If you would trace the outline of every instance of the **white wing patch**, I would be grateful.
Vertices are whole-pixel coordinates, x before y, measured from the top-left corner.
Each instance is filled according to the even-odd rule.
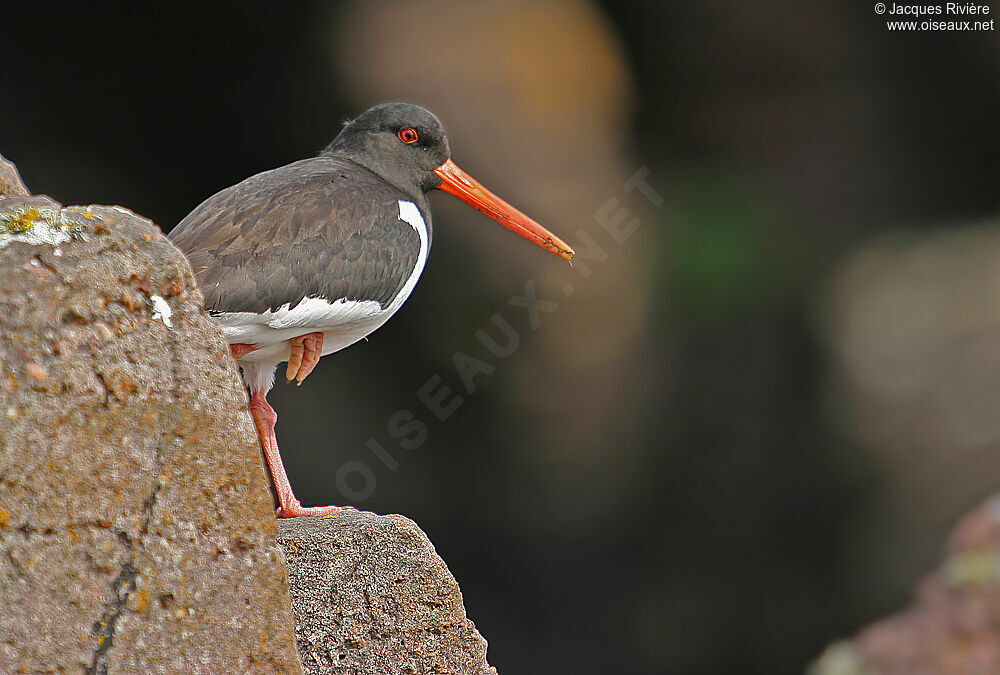
[[[387,318],[399,308],[412,292],[425,266],[429,251],[429,234],[427,226],[417,206],[412,202],[404,200],[399,200],[399,218],[413,227],[420,239],[420,248],[414,268],[403,287],[387,308],[389,314]]]
[[[422,248],[427,236],[427,228],[418,207],[412,202],[404,200],[399,200],[399,219],[411,225],[421,238]]]

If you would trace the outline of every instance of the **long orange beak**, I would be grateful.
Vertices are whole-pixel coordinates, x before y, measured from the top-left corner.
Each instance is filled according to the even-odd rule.
[[[439,189],[455,196],[471,205],[485,215],[514,232],[526,238],[545,249],[570,261],[576,255],[572,248],[541,225],[494,194],[449,159],[433,172],[443,181]]]

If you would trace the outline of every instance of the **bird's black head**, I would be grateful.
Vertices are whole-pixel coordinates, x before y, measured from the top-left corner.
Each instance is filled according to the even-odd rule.
[[[441,185],[441,179],[433,172],[451,157],[449,143],[441,123],[435,115],[420,106],[404,103],[390,103],[372,107],[354,120],[349,122],[323,153],[346,157],[369,169],[396,185],[409,191],[415,188],[425,192]]]
[[[410,195],[428,192],[436,188],[458,197],[502,225],[563,258],[571,259],[575,254],[567,244],[526,215],[501,199],[452,162],[449,142],[438,118],[422,107],[403,103],[390,103],[373,107],[346,125],[334,141],[324,150],[323,154],[349,159],[365,167]]]

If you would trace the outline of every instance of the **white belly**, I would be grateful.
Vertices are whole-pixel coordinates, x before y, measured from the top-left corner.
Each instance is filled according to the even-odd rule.
[[[313,332],[322,332],[324,336],[322,355],[326,355],[340,350],[364,338],[385,323],[413,291],[404,287],[390,305],[384,308],[374,301],[350,301],[340,300],[332,302],[318,298],[306,298],[293,310],[285,306],[275,311],[262,314],[241,313],[223,314],[216,318],[229,344],[249,344],[258,347],[243,357],[240,361],[276,363],[287,360],[290,350],[288,340]]]

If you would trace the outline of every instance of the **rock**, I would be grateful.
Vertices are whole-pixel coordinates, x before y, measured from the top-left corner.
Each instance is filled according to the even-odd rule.
[[[303,517],[280,522],[278,539],[288,559],[298,649],[306,672],[385,675],[435,673],[471,675],[497,675],[486,659],[487,643],[467,617],[458,584],[426,536],[413,521],[400,515],[380,515],[350,510],[331,518]]]
[[[831,646],[809,670],[809,675],[956,675],[1000,672],[1000,564],[1000,494],[964,517],[954,530],[942,567],[921,585],[913,606],[893,616],[874,623],[852,640],[839,642]]]
[[[0,672],[300,672],[293,635],[284,556],[275,542],[276,529],[272,503],[243,388],[219,330],[201,310],[202,299],[187,261],[151,222],[119,207],[62,207],[46,197],[0,198],[0,582]]]
[[[0,197],[7,196],[27,196],[31,194],[25,185],[15,165],[0,154]]]

